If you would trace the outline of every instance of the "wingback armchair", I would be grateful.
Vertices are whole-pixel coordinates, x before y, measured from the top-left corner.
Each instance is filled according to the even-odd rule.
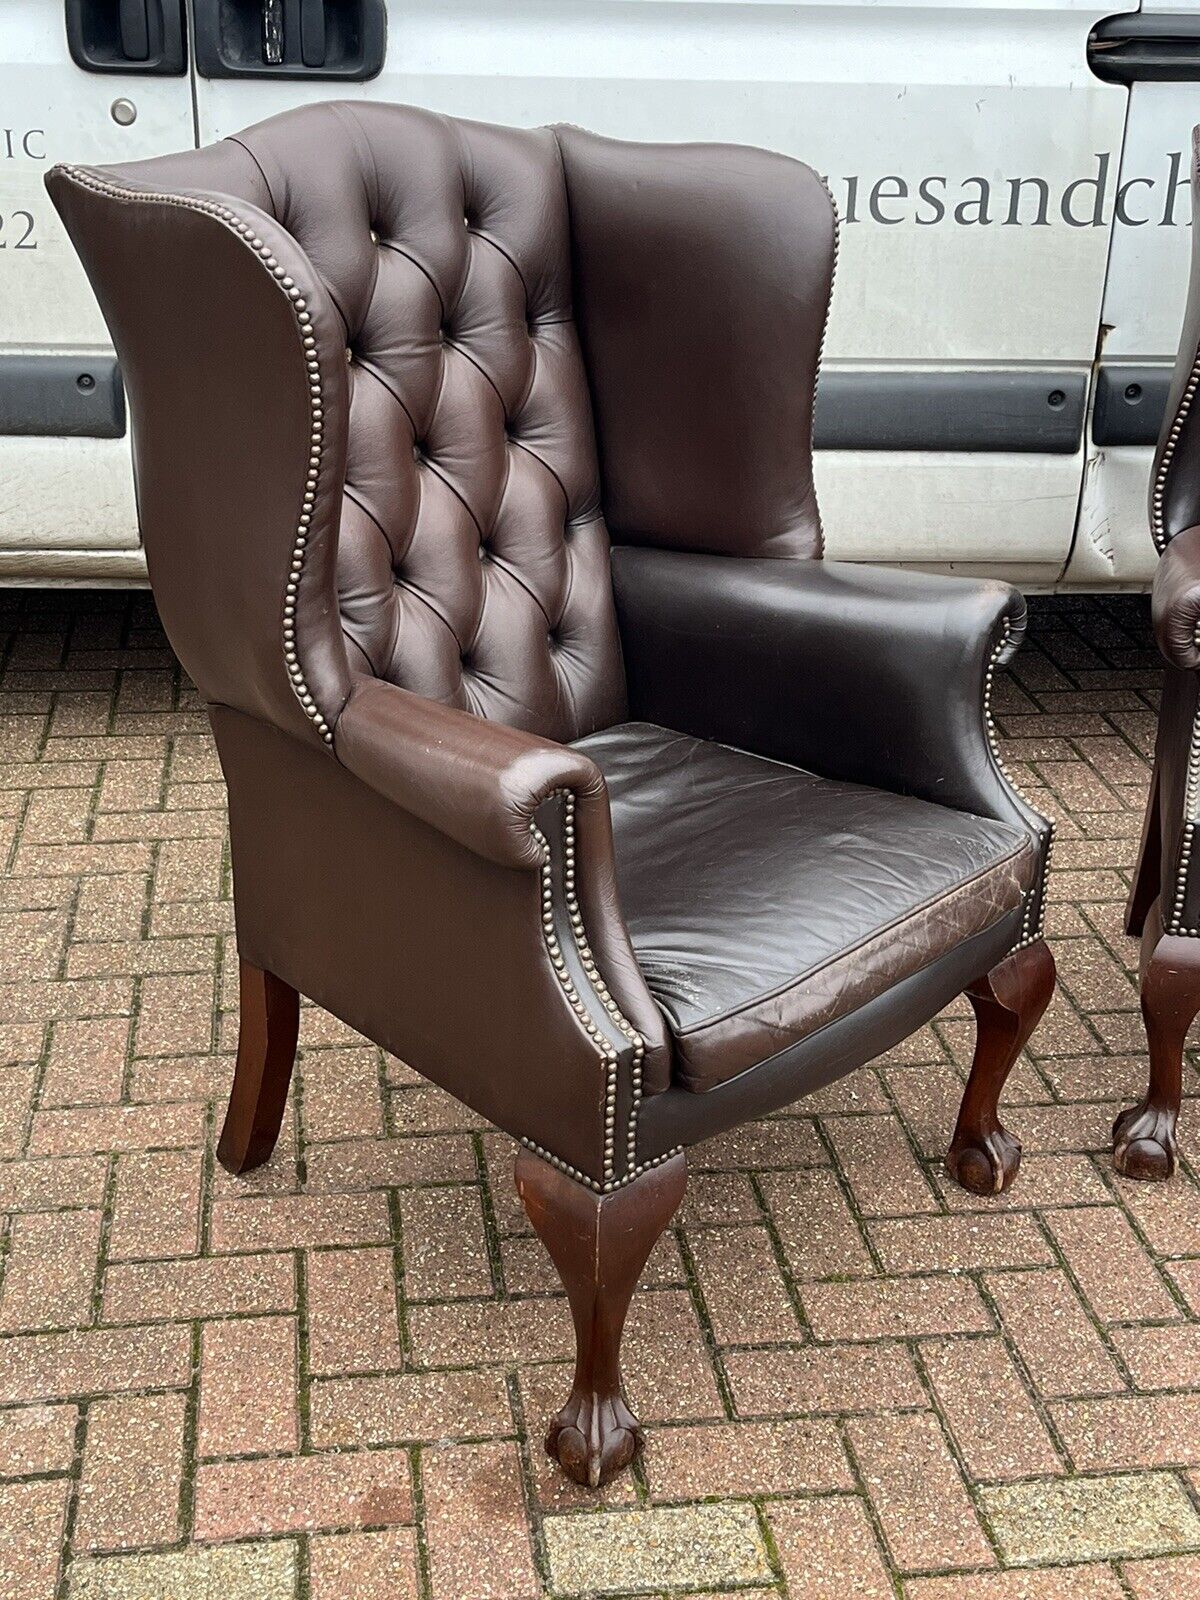
[[[825,563],[810,460],[814,391],[837,244],[835,212],[824,183],[802,163],[753,149],[620,143],[571,128],[514,131],[381,104],[345,103],[294,110],[207,149],[118,168],[57,167],[46,180],[104,307],[130,395],[140,516],[151,579],[171,642],[207,702],[229,793],[242,1013],[235,1081],[218,1155],[236,1173],[267,1160],[280,1127],[296,1041],[298,993],[309,996],[520,1140],[517,1187],[566,1284],[578,1340],[574,1387],[547,1444],[573,1478],[597,1484],[627,1464],[641,1438],[621,1391],[618,1344],[632,1289],[684,1190],[686,1146],[786,1105],[891,1047],[966,989],[979,1017],[978,1047],[947,1161],[961,1184],[990,1194],[1013,1180],[1020,1150],[996,1115],[1000,1087],[1050,996],[1054,965],[1040,935],[1050,825],[1016,793],[998,757],[989,708],[993,675],[1021,639],[1024,603],[1008,586]]]
[[[1200,818],[1200,400],[1200,126],[1193,131],[1192,172],[1193,227],[1191,276],[1183,329],[1151,475],[1149,499],[1150,530],[1160,556],[1151,594],[1154,632],[1166,664],[1152,778],[1140,851],[1127,908],[1126,931],[1141,936],[1140,993],[1150,1059],[1149,1083],[1144,1099],[1118,1116],[1114,1128],[1114,1166],[1127,1177],[1159,1181],[1172,1177],[1177,1165],[1176,1128],[1181,1101],[1183,1049],[1189,1029],[1200,1009],[1200,864],[1192,859]]]

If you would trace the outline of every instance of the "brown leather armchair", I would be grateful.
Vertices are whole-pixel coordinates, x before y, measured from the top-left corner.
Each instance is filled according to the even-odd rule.
[[[57,167],[47,180],[109,320],[130,396],[141,523],[156,597],[173,645],[207,701],[230,796],[243,1026],[220,1159],[235,1172],[266,1160],[281,1124],[303,992],[521,1140],[517,1186],[567,1285],[579,1344],[574,1388],[547,1445],[578,1480],[602,1482],[632,1458],[641,1434],[621,1395],[618,1342],[636,1277],[683,1194],[686,1145],[787,1104],[889,1048],[966,989],[980,1018],[977,1052],[948,1160],[960,1183],[990,1193],[1013,1180],[1020,1148],[998,1123],[997,1095],[1052,991],[1053,964],[1040,932],[1050,825],[1019,798],[998,760],[988,709],[993,674],[1021,639],[1024,603],[1008,586],[824,563],[810,457],[814,391],[837,242],[826,186],[802,163],[749,148],[621,144],[571,128],[512,131],[381,104],[308,106],[198,152],[107,170]]]
[[[1189,295],[1178,354],[1151,475],[1149,502],[1150,529],[1160,555],[1152,592],[1154,633],[1166,663],[1151,787],[1141,845],[1127,909],[1126,931],[1141,936],[1141,1007],[1148,1038],[1151,1071],[1146,1096],[1118,1117],[1114,1126],[1114,1166],[1127,1177],[1162,1181],[1173,1175],[1177,1165],[1176,1128],[1182,1093],[1182,1058],[1187,1033],[1200,1008],[1200,872],[1192,856],[1200,819],[1200,402],[1200,229],[1194,227]],[[1193,131],[1192,190],[1194,220],[1200,221],[1200,126]]]

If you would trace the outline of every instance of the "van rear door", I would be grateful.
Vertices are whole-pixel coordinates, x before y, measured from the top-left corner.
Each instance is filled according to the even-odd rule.
[[[1114,207],[1115,216],[1084,491],[1068,579],[1076,587],[1144,587],[1152,578],[1158,556],[1147,524],[1148,477],[1183,319],[1191,245],[1191,130],[1200,120],[1200,5],[1173,0],[1153,0],[1152,12],[1113,16],[1095,29],[1090,52],[1093,71],[1129,92],[1127,131]]]
[[[105,326],[82,268],[43,187],[43,174],[55,161],[94,162],[123,161],[191,146],[195,136],[182,0],[4,0],[0,33],[0,581],[120,580],[144,576],[135,516],[123,395]]]

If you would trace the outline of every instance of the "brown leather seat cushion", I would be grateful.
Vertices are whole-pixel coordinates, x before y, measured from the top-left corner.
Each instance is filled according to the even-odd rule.
[[[841,782],[645,723],[624,723],[577,742],[604,772],[610,795],[620,897],[638,961],[675,1037],[678,1080],[697,1090],[724,1081],[873,998],[1016,907],[1031,881],[1034,858],[1029,836],[1016,828],[911,798]]]

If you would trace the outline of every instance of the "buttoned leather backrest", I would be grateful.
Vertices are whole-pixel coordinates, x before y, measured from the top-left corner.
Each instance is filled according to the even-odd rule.
[[[314,262],[345,322],[351,415],[336,575],[351,663],[420,694],[566,741],[621,715],[623,690],[587,386],[574,325],[565,187],[554,133],[475,125],[404,107],[340,104],[309,107],[238,136],[263,173],[273,213]]]
[[[330,102],[288,112],[207,149],[112,170],[139,183],[249,202],[277,222],[302,250],[332,300],[344,339],[348,401],[344,479],[336,533],[336,590],[350,667],[431,698],[565,742],[620,719],[626,707],[588,389],[572,314],[570,247],[564,177],[554,132],[493,127],[388,104]],[[342,436],[337,419],[326,417],[325,443]],[[254,329],[247,328],[247,362],[254,359]]]

